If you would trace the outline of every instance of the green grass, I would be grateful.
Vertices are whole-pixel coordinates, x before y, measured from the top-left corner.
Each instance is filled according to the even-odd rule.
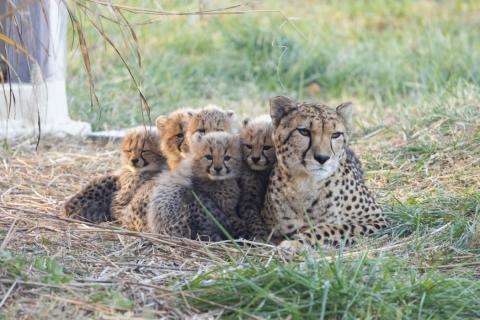
[[[260,270],[250,267],[238,268],[234,271],[227,272],[222,268],[200,276],[188,284],[188,289],[195,293],[187,302],[202,312],[221,305],[233,307],[224,311],[225,318],[249,318],[253,315],[266,318],[317,319],[454,319],[479,318],[480,312],[477,307],[480,302],[480,282],[470,278],[449,276],[430,269],[416,269],[402,259],[390,257],[380,257],[373,259],[364,257],[351,261],[340,255],[335,261],[328,261],[324,259],[312,260],[306,255],[306,263],[278,264],[274,262]]]
[[[329,100],[355,99],[363,103],[374,113],[390,108],[397,110],[429,100],[440,92],[454,92],[458,86],[478,85],[480,78],[480,66],[476,61],[480,53],[480,29],[474,14],[480,7],[476,2],[457,1],[435,2],[397,1],[358,1],[327,2],[317,5],[307,2],[293,6],[287,1],[266,1],[257,4],[253,9],[270,9],[281,10],[289,20],[278,13],[257,13],[237,16],[225,15],[205,17],[201,19],[189,17],[164,18],[160,23],[136,27],[143,63],[141,68],[136,67],[136,56],[124,42],[117,26],[104,20],[103,25],[131,66],[138,78],[153,110],[153,116],[170,111],[182,105],[200,106],[207,101],[222,103],[235,109],[238,103],[266,106],[266,100],[274,94],[280,93],[302,98]],[[94,47],[90,51],[102,112],[100,117],[97,108],[91,109],[86,78],[78,48],[72,49],[69,73],[69,89],[73,116],[93,122],[95,128],[138,124],[141,120],[138,97],[126,71],[112,49],[98,44],[99,34],[86,27],[87,43]],[[163,6],[177,9],[196,9],[196,5],[181,1],[162,1]],[[319,92],[311,96],[305,88],[313,84],[319,85]],[[145,17],[131,16],[131,22],[144,21]],[[146,6],[145,2],[128,1]],[[219,6],[229,1],[218,1]]]

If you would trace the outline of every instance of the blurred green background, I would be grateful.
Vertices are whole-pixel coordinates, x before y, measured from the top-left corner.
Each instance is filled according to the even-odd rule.
[[[123,11],[125,18],[135,31],[143,66],[138,65],[135,42],[128,26],[108,21],[112,19],[120,20],[119,15],[108,7],[90,6],[95,10],[77,13],[86,38],[99,104],[91,105],[88,81],[79,45],[71,46],[69,55],[68,88],[71,117],[91,122],[95,130],[137,125],[143,121],[139,97],[128,71],[113,48],[101,39],[102,35],[93,27],[88,18],[92,19],[110,39],[127,62],[152,108],[152,118],[185,105],[199,107],[210,101],[234,110],[240,115],[267,112],[268,98],[275,94],[286,94],[301,99],[338,103],[344,100],[353,100],[361,113],[359,128],[379,125],[389,113],[396,114],[407,108],[419,109],[440,97],[447,98],[465,90],[478,92],[480,80],[480,1],[253,1],[232,11],[254,11],[236,15],[227,14],[195,16],[167,16],[140,14]],[[238,3],[233,1],[153,1],[125,0],[120,3],[137,7],[169,11],[196,11],[201,7],[205,10],[223,7]]]

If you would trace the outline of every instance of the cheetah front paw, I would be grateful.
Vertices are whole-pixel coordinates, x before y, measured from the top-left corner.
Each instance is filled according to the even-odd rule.
[[[295,253],[305,249],[305,247],[303,243],[298,240],[284,240],[277,246],[282,250],[284,250],[291,253]]]

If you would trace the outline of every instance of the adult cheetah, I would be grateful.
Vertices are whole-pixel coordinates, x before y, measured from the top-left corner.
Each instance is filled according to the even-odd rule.
[[[277,158],[277,162],[271,174],[262,215],[266,223],[273,231],[273,238],[281,247],[292,248],[303,247],[303,243],[337,246],[342,243],[350,244],[360,236],[371,234],[385,227],[387,222],[383,213],[364,183],[360,163],[348,146],[349,138],[351,134],[352,103],[344,103],[335,108],[316,103],[298,103],[284,96],[277,96],[271,100],[271,116],[274,128],[273,137]]]

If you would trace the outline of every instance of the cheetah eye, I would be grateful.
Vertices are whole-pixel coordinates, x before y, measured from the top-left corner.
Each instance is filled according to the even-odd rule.
[[[176,137],[181,139],[182,137],[183,139],[184,135],[183,133],[180,133],[176,135]]]
[[[204,129],[199,129],[198,132],[202,134],[205,134],[206,130]]]
[[[297,129],[301,135],[306,136],[310,136],[310,130],[303,128],[297,128]]]
[[[336,132],[334,133],[333,133],[331,137],[333,138],[331,139],[335,139],[338,138],[342,135],[344,134],[341,132]]]
[[[264,146],[263,149],[265,151],[269,150],[273,147],[269,146]]]
[[[204,157],[208,160],[212,160],[213,159],[212,155],[207,155]]]
[[[225,156],[224,157],[224,161],[228,161],[232,158],[231,157],[227,155]]]
[[[245,144],[244,146],[248,149],[252,149],[254,147],[250,144]]]

